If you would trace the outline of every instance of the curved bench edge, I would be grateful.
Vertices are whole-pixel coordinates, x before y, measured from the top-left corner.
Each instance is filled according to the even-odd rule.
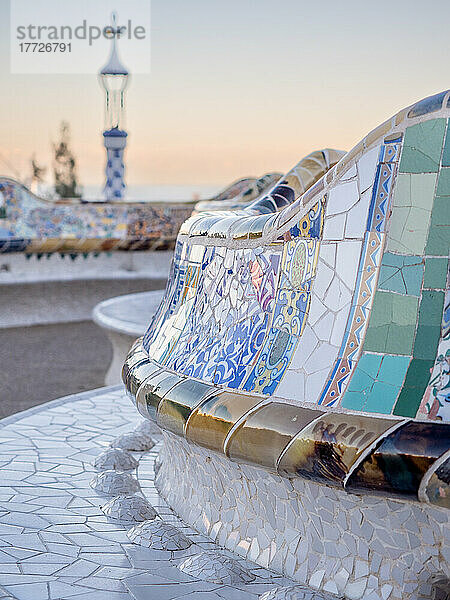
[[[247,394],[205,383],[173,372],[160,366],[149,358],[140,337],[132,346],[123,368],[122,378],[130,398],[144,417],[155,421],[162,429],[185,438],[190,442],[227,456],[231,461],[254,465],[288,478],[301,477],[358,494],[367,493],[430,503],[444,508],[450,508],[449,485],[440,479],[441,488],[434,480],[431,491],[429,485],[437,469],[448,470],[449,456],[450,424],[437,422],[378,416],[345,411],[328,410],[304,403],[299,406],[263,396]],[[442,485],[448,486],[442,492]]]

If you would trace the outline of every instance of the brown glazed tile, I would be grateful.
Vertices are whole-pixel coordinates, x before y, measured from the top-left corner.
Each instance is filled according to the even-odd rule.
[[[425,490],[425,495],[428,502],[444,508],[450,509],[450,456],[442,464],[437,467],[435,471],[431,476]]]
[[[186,430],[186,437],[198,444],[207,448],[220,452],[224,452],[224,442],[230,430],[239,419],[262,401],[260,397],[252,396],[225,391],[217,393],[210,397],[197,408],[191,415],[187,423]]]
[[[192,411],[211,393],[215,390],[214,386],[191,379],[185,379],[166,393],[158,408],[156,418],[157,424],[162,428],[182,436],[184,432],[185,425]]]
[[[139,411],[143,416],[156,420],[156,412],[160,402],[166,393],[173,387],[183,379],[180,376],[168,373],[167,371],[158,371],[144,381],[137,391],[136,398],[136,404]]]
[[[391,128],[391,121],[389,120],[380,125],[372,131],[364,138],[363,142],[366,148],[369,148],[371,145],[389,132]]]
[[[302,204],[305,205],[312,199],[316,197],[317,195],[321,194],[324,189],[324,181],[325,180],[321,179],[312,186],[303,194],[302,199]]]
[[[424,475],[436,459],[449,449],[450,443],[450,428],[448,424],[411,421],[387,436],[382,442],[361,464],[350,477],[346,485],[347,490],[353,492],[368,492],[405,498],[417,499],[418,489]]]
[[[353,414],[327,412],[323,414],[321,418],[307,426],[299,433],[280,460],[278,471],[281,475],[297,475],[305,478],[330,484],[341,484],[360,454],[381,435],[398,421]]]
[[[276,470],[277,463],[281,453],[295,435],[313,420],[321,415],[320,411],[303,408],[288,404],[276,402],[272,402],[263,406],[248,416],[233,433],[227,445],[226,452],[230,459]]]

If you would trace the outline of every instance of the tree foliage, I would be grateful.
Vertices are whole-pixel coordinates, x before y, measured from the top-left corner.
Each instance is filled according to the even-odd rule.
[[[78,182],[76,172],[76,160],[70,148],[70,137],[69,124],[63,120],[60,129],[60,138],[59,142],[53,145],[54,155],[53,166],[55,182],[55,192],[61,198],[80,198],[81,196],[78,190]]]

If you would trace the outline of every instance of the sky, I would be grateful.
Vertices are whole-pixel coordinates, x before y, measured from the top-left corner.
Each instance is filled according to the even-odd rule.
[[[242,176],[258,176],[268,171],[287,171],[308,152],[325,147],[350,150],[364,135],[405,106],[450,87],[449,73],[450,39],[448,35],[450,3],[436,0],[429,6],[405,0],[369,2],[355,1],[249,0],[151,0],[151,73],[133,73],[127,94],[128,147],[126,157],[128,185],[224,185]],[[80,182],[85,185],[101,185],[104,175],[105,151],[102,145],[104,95],[94,74],[63,74],[19,75],[10,73],[9,46],[9,0],[0,0],[0,174],[28,176],[31,155],[47,167],[51,161],[51,142],[57,139],[60,121],[68,120]],[[126,0],[116,0],[117,12]],[[61,0],[61,8],[70,0]],[[132,73],[134,64],[126,64]]]

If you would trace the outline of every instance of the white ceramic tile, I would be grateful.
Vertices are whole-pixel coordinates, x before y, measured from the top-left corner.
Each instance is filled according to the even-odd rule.
[[[320,341],[324,342],[330,340],[334,324],[335,319],[335,315],[331,312],[327,312],[314,324],[313,328],[314,332]]]
[[[359,265],[362,243],[359,241],[354,241],[346,240],[339,244],[337,250],[336,273],[349,289],[353,291],[355,284]]]
[[[305,394],[304,390],[305,380],[305,376],[303,373],[287,369],[277,389],[276,394],[282,398],[291,399],[301,402],[305,400]]]
[[[323,262],[319,256],[319,259],[317,269],[316,276],[313,282],[313,291],[314,295],[321,299],[323,299],[329,287],[334,276],[334,271]]]
[[[319,251],[319,256],[322,261],[326,263],[332,270],[335,266],[336,254],[336,243],[329,243],[323,242],[325,243],[321,243]]]
[[[345,238],[356,238],[363,239],[367,226],[368,212],[372,193],[371,188],[362,194],[361,198],[349,212],[348,211],[345,229]]]
[[[328,217],[337,214],[349,211],[355,204],[359,198],[358,185],[356,181],[349,181],[351,182],[339,184],[329,192],[327,201],[326,212],[326,222]]]
[[[365,153],[357,163],[358,170],[359,186],[361,193],[367,190],[368,188],[373,186],[377,164],[379,159],[380,149],[380,145]]]
[[[327,217],[324,224],[323,237],[323,241],[332,240],[341,240],[344,238],[344,234],[346,217],[346,213],[342,213],[335,216]]]

